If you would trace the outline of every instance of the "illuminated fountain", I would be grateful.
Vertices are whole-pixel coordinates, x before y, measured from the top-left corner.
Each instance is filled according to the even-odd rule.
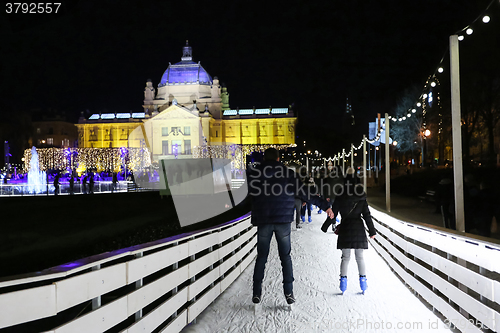
[[[39,193],[43,192],[46,188],[47,183],[46,182],[46,171],[40,171],[39,167],[39,163],[38,154],[34,145],[31,150],[30,168],[28,172],[28,193]]]

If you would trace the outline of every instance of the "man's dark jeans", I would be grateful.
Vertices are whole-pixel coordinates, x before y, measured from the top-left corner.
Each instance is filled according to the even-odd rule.
[[[299,198],[295,198],[295,220],[297,227],[300,223],[301,221],[301,216],[302,200]]]
[[[306,205],[301,207],[301,216],[305,216],[306,214],[306,208],[307,210],[308,216],[312,216],[311,214],[312,204],[308,202],[306,202]]]
[[[291,223],[285,223],[283,224],[266,224],[258,226],[257,247],[257,257],[255,265],[253,281],[253,291],[254,295],[261,295],[261,287],[264,276],[265,266],[267,261],[272,235],[274,234],[277,241],[279,254],[281,262],[283,275],[283,285],[285,294],[291,294],[293,290],[293,274],[291,256],[290,257],[291,249],[290,235],[291,229]]]

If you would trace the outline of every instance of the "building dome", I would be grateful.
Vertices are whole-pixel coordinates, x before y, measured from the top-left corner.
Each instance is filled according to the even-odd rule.
[[[183,47],[183,55],[180,62],[174,64],[170,64],[164,73],[158,87],[168,85],[198,84],[208,85],[212,85],[213,81],[212,78],[200,64],[192,61],[192,48],[188,45],[188,41],[186,41],[186,46]]]

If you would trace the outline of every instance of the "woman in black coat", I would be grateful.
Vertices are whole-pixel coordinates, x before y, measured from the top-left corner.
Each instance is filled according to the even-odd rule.
[[[360,286],[363,292],[367,289],[366,279],[366,271],[363,256],[363,250],[368,248],[368,243],[364,223],[365,223],[368,229],[370,238],[374,238],[376,234],[366,199],[366,196],[361,185],[356,185],[356,176],[351,174],[346,176],[342,193],[336,197],[332,207],[333,213],[336,215],[340,213],[341,217],[341,222],[338,231],[337,249],[342,249],[340,289],[343,293],[347,287],[347,270],[351,253],[351,249],[355,249],[355,256],[358,266]],[[325,232],[328,226],[322,228]]]

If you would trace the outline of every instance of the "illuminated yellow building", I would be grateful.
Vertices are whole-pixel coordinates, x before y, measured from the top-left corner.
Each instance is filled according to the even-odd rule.
[[[221,86],[217,77],[212,78],[199,63],[192,62],[192,48],[186,43],[181,61],[175,64],[170,64],[161,79],[156,93],[151,80],[147,80],[144,92],[143,110],[139,112],[94,114],[87,119],[80,118],[78,125],[78,147],[83,148],[137,147],[146,147],[153,152],[153,161],[162,158],[174,158],[192,157],[194,149],[202,146],[235,144],[244,146],[246,152],[264,148],[270,145],[289,146],[295,144],[295,131],[297,119],[289,108],[241,109],[230,109],[227,88]]]

